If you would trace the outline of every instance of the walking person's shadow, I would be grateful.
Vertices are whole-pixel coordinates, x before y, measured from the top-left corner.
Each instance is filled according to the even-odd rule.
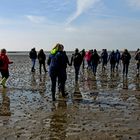
[[[2,91],[2,104],[0,108],[0,116],[11,116],[10,107],[10,98],[6,95],[7,93],[5,88],[3,88]]]
[[[65,140],[67,136],[66,137],[66,132],[68,125],[67,107],[67,102],[64,100],[58,100],[58,104],[57,105],[53,103],[53,107],[52,114],[50,122],[50,126],[48,130],[50,140],[51,139],[58,139]]]

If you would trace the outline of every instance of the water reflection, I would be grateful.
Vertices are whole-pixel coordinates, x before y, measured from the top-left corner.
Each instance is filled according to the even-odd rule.
[[[37,84],[35,74],[36,73],[32,73],[31,78],[31,90],[34,91],[36,90]]]
[[[56,139],[65,140],[66,138],[66,132],[68,124],[67,117],[67,104],[65,100],[58,100],[58,105],[56,106],[55,104],[55,110],[53,110],[53,115],[52,113],[50,124],[49,131],[50,133],[49,138],[52,139]]]
[[[138,77],[136,77],[136,83],[135,81],[136,86],[136,90],[140,91],[140,78]]]
[[[39,78],[39,91],[40,95],[44,96],[43,95],[45,94],[46,90],[46,75],[44,74],[45,75],[40,75]]]
[[[7,95],[6,89],[4,87],[2,90],[2,103],[0,109],[0,116],[11,116],[10,107],[10,99]]]
[[[80,91],[79,84],[77,83],[75,83],[74,92],[73,97],[74,95],[74,99],[81,100],[82,99],[82,95]]]
[[[127,77],[123,77],[123,89],[128,89],[128,81]]]
[[[102,71],[100,76],[99,79],[100,77],[101,89],[106,89],[108,85],[108,76],[106,71]]]

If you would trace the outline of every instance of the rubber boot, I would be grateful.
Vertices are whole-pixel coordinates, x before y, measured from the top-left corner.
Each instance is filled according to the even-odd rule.
[[[4,89],[5,88],[7,87],[5,85],[7,80],[5,77],[0,81],[2,82],[0,82]]]

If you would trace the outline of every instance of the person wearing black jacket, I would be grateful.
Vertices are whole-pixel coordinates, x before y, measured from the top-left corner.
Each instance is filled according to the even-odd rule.
[[[126,48],[122,54],[121,58],[123,65],[123,77],[125,75],[127,78],[129,64],[130,62],[131,56],[127,49]]]
[[[42,48],[38,53],[39,67],[40,75],[41,73],[41,69],[43,64],[43,67],[45,74],[47,72],[45,64],[46,58],[46,56]]]
[[[32,65],[31,72],[35,72],[35,65],[37,57],[37,53],[35,49],[36,48],[32,48],[30,52],[29,51],[29,56],[32,62]]]
[[[72,54],[71,61],[71,66],[73,64],[74,65],[75,73],[75,81],[78,82],[78,77],[81,64],[83,59],[82,58],[81,54],[79,53],[79,49],[77,48],[76,47],[75,52],[76,53]]]
[[[97,67],[99,63],[100,57],[97,52],[95,48],[94,50],[91,57],[92,68],[94,76],[96,76]]]

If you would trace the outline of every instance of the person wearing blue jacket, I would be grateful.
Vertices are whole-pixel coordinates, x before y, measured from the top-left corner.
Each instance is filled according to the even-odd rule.
[[[51,78],[52,86],[51,84],[52,99],[53,101],[57,100],[55,99],[56,85],[57,80],[58,78],[59,91],[61,91],[63,97],[67,96],[66,95],[65,90],[65,84],[67,77],[66,71],[67,65],[68,64],[69,64],[68,58],[65,52],[64,50],[63,52],[64,46],[61,44],[57,44],[57,48],[58,48],[56,52],[55,53],[51,53],[49,56],[48,60],[49,70],[49,74]]]

